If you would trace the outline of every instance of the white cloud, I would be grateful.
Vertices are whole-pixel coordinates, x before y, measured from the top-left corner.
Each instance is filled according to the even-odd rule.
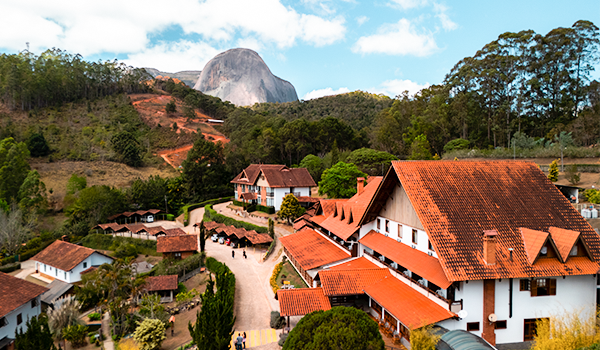
[[[396,7],[398,6],[405,10],[408,9],[419,7],[426,5],[428,1],[426,0],[391,0],[392,1],[391,3],[392,7]]]
[[[430,83],[421,84],[408,80],[395,79],[384,81],[381,85],[381,90],[379,90],[379,93],[383,93],[391,97],[396,97],[394,96],[400,95],[407,91],[409,95],[413,96],[421,90],[430,86]]]
[[[237,40],[236,47],[241,48],[245,48],[253,50],[259,52],[263,47],[262,43],[260,41],[253,37],[244,37],[246,38],[241,38]]]
[[[438,48],[431,32],[417,32],[412,23],[407,19],[403,18],[398,23],[392,24],[385,24],[378,29],[378,33],[373,35],[360,37],[352,48],[352,52],[365,54],[372,53],[380,53],[392,55],[413,55],[421,57],[429,55],[438,50]]]
[[[434,3],[434,9],[436,13],[436,16],[440,21],[444,30],[449,31],[454,30],[458,28],[458,24],[452,21],[446,13],[448,9],[447,7],[441,4]]]
[[[303,100],[307,100],[319,98],[321,97],[347,93],[351,91],[348,88],[344,87],[334,90],[329,87],[327,88],[314,90],[304,95]]]
[[[280,0],[206,0],[201,2],[196,0],[180,0],[175,4],[159,0],[92,0],[75,2],[67,0],[21,0],[17,1],[0,1],[0,12],[2,16],[0,27],[0,48],[10,51],[23,50],[26,42],[30,42],[32,52],[52,47],[56,47],[84,55],[108,53],[136,55],[154,50],[149,38],[154,34],[159,34],[167,28],[181,28],[185,34],[200,35],[200,41],[215,47],[230,47],[240,38],[253,38],[255,46],[264,45],[274,45],[279,48],[286,48],[296,45],[299,40],[315,46],[329,45],[344,38],[346,31],[344,17],[319,16],[299,13],[291,7],[283,5]]]
[[[369,20],[369,18],[365,16],[359,16],[361,17],[357,17],[356,20],[359,26],[365,23]]]
[[[145,67],[156,68],[163,71],[170,72],[175,72],[188,69],[191,70],[202,70],[208,61],[220,52],[207,44],[201,42],[179,41],[177,42],[171,42],[167,43],[163,42],[134,54],[130,54],[128,59],[124,60],[127,64],[137,67]]]

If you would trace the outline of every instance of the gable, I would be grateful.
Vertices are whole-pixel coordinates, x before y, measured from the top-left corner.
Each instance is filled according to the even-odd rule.
[[[392,193],[388,197],[384,206],[379,215],[385,218],[410,226],[423,230],[424,230],[423,226],[413,206],[404,189],[399,182],[394,188]]]

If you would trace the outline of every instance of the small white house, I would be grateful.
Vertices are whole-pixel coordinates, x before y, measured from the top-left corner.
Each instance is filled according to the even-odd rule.
[[[285,196],[290,193],[297,197],[310,197],[311,193],[311,188],[317,185],[306,168],[289,168],[285,165],[263,164],[252,164],[245,169],[230,182],[234,185],[234,196],[235,200],[269,207],[273,207],[278,211]]]
[[[42,276],[51,280],[57,279],[69,283],[73,283],[81,281],[81,273],[92,267],[96,267],[106,263],[110,264],[115,259],[93,249],[73,244],[68,242],[58,240],[30,259],[35,262],[36,271]]]
[[[38,285],[0,272],[0,350],[11,349],[14,341],[16,331],[20,329],[26,332],[26,324],[27,320],[39,315],[41,311],[40,296],[49,289]]]

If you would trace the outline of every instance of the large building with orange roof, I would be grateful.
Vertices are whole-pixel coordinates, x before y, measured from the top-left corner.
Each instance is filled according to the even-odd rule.
[[[517,347],[534,338],[536,320],[564,312],[588,311],[594,315],[597,296],[596,276],[600,268],[600,237],[534,163],[526,162],[502,161],[395,161],[385,177],[377,182],[375,188],[359,188],[357,195],[362,197],[328,203],[321,201],[313,216],[303,218],[321,236],[329,238],[328,243],[344,247],[353,257],[321,267],[311,284],[329,291],[343,290],[366,296],[371,313],[403,337],[403,344],[409,345],[410,331],[426,324],[436,324],[451,330],[467,330],[501,349]],[[380,273],[358,272],[373,267],[387,270],[382,279],[375,281]]]

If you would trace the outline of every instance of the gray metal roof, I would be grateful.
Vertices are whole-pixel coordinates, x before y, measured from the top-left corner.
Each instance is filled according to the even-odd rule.
[[[496,350],[496,348],[492,346],[482,338],[472,333],[462,330],[454,330],[446,332],[442,335],[436,347],[437,350]]]
[[[50,289],[48,291],[41,295],[41,301],[52,306],[56,300],[64,295],[71,290],[75,286],[72,284],[70,284],[57,279],[54,279],[46,288]]]

